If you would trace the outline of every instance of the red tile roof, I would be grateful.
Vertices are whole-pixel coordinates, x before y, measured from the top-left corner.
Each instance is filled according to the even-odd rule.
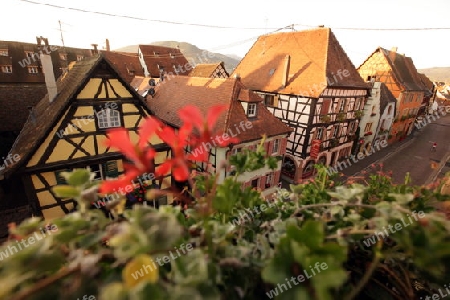
[[[158,67],[163,67],[165,72],[170,73],[175,73],[175,68],[183,67],[183,71],[179,75],[189,75],[192,69],[186,70],[184,65],[188,64],[188,61],[179,49],[161,46],[151,45],[139,45],[140,52],[143,54],[143,58],[151,77],[160,77],[160,72]]]
[[[273,136],[290,133],[292,129],[288,127],[269,112],[262,103],[262,98],[256,95],[248,97],[250,93],[238,79],[232,78],[208,78],[177,76],[170,80],[164,82],[157,86],[154,97],[148,96],[146,97],[148,107],[158,117],[169,124],[176,127],[182,126],[182,123],[178,116],[177,111],[188,104],[196,106],[201,110],[204,115],[211,106],[221,104],[228,105],[228,112],[221,115],[216,125],[215,130],[225,132],[229,130],[237,134],[235,125],[239,126],[240,122],[249,120],[252,124],[252,128],[241,132],[236,136],[241,142],[259,140],[264,133],[268,136]],[[252,100],[258,97],[260,102],[257,104],[257,118],[248,119],[243,107],[239,101],[242,94]]]
[[[327,86],[370,88],[360,76],[352,63],[332,32],[329,28],[318,28],[310,30],[295,32],[287,32],[261,36],[252,47],[236,68],[232,75],[239,74],[244,84],[251,89],[285,94],[306,95],[317,98]],[[286,86],[283,85],[283,78],[286,73],[286,59],[288,55],[290,60]]]
[[[105,56],[114,66],[119,73],[121,77],[125,79],[129,84],[135,76],[144,76],[144,72],[140,63],[138,56],[138,54],[130,53],[118,52],[107,51],[103,52]]]

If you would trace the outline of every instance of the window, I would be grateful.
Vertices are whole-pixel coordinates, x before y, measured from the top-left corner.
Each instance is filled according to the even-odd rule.
[[[231,154],[234,155],[235,155],[242,151],[242,150],[241,146],[240,148],[233,148]]]
[[[37,67],[28,67],[28,73],[33,74],[38,74],[39,72]]]
[[[260,178],[258,178],[251,181],[251,186],[254,188],[258,188],[260,183]]]
[[[266,94],[264,97],[264,101],[266,106],[274,106],[274,97],[275,96]]]
[[[0,48],[0,56],[8,56],[8,49],[2,48]]]
[[[67,60],[67,54],[63,53],[60,53],[59,56],[61,60]]]
[[[371,112],[371,116],[375,116],[376,114],[376,106],[374,105],[372,105]]]
[[[67,184],[65,177],[63,176],[62,175],[63,172],[70,172],[73,170],[69,169],[64,169],[66,170],[56,171],[55,173],[56,181],[57,185],[60,185]]]
[[[249,103],[248,106],[247,112],[247,116],[251,117],[255,117],[256,115],[256,104],[254,103]]]
[[[336,125],[335,127],[334,125],[332,136],[332,138],[336,138],[339,137],[341,127],[340,125]]]
[[[29,51],[25,51],[25,53],[26,57],[31,58],[33,58],[34,54],[34,52]]]
[[[318,127],[316,128],[315,139],[317,139],[322,140],[323,136],[323,127]]]
[[[77,55],[77,61],[79,61],[83,60],[84,56],[82,55]]]
[[[349,132],[347,133],[352,134],[354,133],[355,126],[355,122],[350,122],[348,126],[349,126],[348,129]]]
[[[280,148],[280,139],[277,139],[273,141],[272,148],[272,154],[277,153],[279,152]]]
[[[12,66],[10,65],[5,65],[1,66],[2,73],[12,73]]]
[[[372,123],[367,123],[365,127],[364,133],[365,132],[366,133],[371,132],[372,128]]]
[[[274,175],[273,173],[269,173],[266,175],[265,188],[269,188],[273,186],[274,184]]]
[[[97,115],[98,127],[102,129],[105,128],[119,127],[121,126],[120,115],[119,111],[110,108],[106,108],[97,113]]]
[[[345,112],[346,104],[346,99],[343,98],[339,100],[338,107],[338,111],[336,112]]]

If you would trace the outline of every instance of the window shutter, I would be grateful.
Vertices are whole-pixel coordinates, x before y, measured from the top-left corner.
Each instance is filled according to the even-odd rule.
[[[261,178],[260,176],[260,183],[259,187],[261,190],[265,190],[265,188],[266,176],[262,176]]]
[[[283,138],[281,141],[280,151],[280,155],[282,155],[286,153],[287,142],[287,138]]]
[[[279,171],[275,171],[273,176],[274,180],[273,178],[274,181],[273,184],[276,185],[280,182],[281,170],[277,170]]]
[[[109,161],[103,164],[102,163],[104,177],[105,176],[111,178],[117,178],[119,174],[118,170],[117,161]]]
[[[273,105],[274,107],[278,107],[279,95],[278,94],[274,96],[274,101]]]
[[[320,115],[327,115],[329,111],[329,108],[331,103],[331,99],[323,99],[322,106],[321,105]]]

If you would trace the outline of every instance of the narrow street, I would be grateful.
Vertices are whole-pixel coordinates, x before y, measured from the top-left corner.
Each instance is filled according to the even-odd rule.
[[[442,176],[444,172],[449,170],[450,146],[450,115],[446,115],[428,124],[419,130],[415,130],[408,138],[402,141],[384,148],[377,152],[342,171],[347,176],[358,176],[363,171],[370,173],[372,170],[371,165],[383,163],[383,170],[387,172],[392,171],[392,176],[394,184],[403,182],[406,175],[409,171],[413,184],[418,185],[426,184],[431,182],[436,178]],[[435,152],[431,150],[433,142],[437,142],[437,148]]]

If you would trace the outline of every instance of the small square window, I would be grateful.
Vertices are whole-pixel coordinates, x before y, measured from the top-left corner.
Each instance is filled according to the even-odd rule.
[[[33,74],[38,74],[39,72],[38,68],[36,67],[28,67],[28,73]]]
[[[10,65],[4,65],[0,67],[2,68],[1,69],[2,73],[12,73],[12,66]]]
[[[248,106],[247,112],[247,116],[251,117],[255,117],[256,115],[256,104],[254,103],[249,103]]]

